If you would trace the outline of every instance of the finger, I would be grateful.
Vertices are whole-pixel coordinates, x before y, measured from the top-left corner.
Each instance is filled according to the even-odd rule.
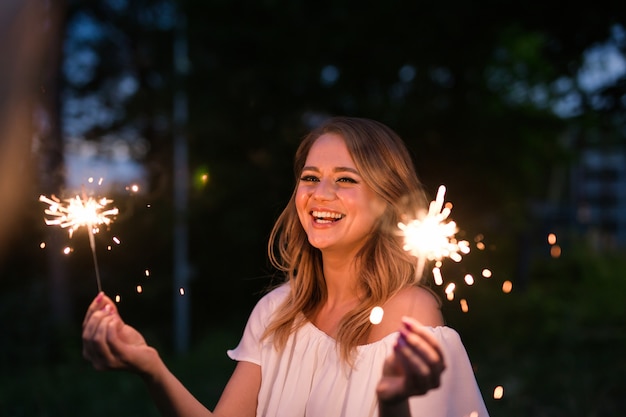
[[[422,337],[416,333],[402,331],[399,337],[399,344],[403,347],[400,349],[401,359],[410,369],[406,372],[410,373],[412,369],[424,376],[429,382],[432,387],[440,386],[441,376],[446,367],[444,358],[441,347],[435,337],[426,329],[426,333],[419,333],[422,335],[431,337]]]
[[[431,364],[437,364],[445,369],[444,356],[443,351],[439,342],[431,331],[417,322],[416,320],[409,317],[403,317],[402,321],[404,328],[400,331],[407,339],[408,343],[416,349],[418,349]]]
[[[83,321],[83,327],[87,323],[89,319],[95,312],[103,309],[106,305],[110,305],[112,310],[117,314],[117,307],[115,303],[107,296],[101,291],[94,299],[88,308],[87,312]]]
[[[111,310],[110,304],[106,304],[104,307],[93,312],[84,327],[82,336],[83,342],[83,356],[87,359],[93,362],[100,361],[102,358],[102,352],[103,346],[106,342],[105,338],[106,332],[106,323],[110,320]]]
[[[109,304],[104,304],[103,302],[99,302],[97,305],[101,307],[98,309],[94,309],[91,311],[83,324],[83,329],[82,334],[83,342],[92,340],[97,328],[100,324],[101,320],[108,315],[112,310],[112,306]]]
[[[400,334],[397,341],[394,351],[396,355],[396,363],[403,369],[403,373],[416,375],[421,377],[430,375],[432,371],[432,368],[430,364],[419,349],[416,349],[408,343],[406,336],[404,334]]]
[[[404,376],[403,380],[405,392],[409,395],[423,395],[431,389],[440,386],[439,382],[438,373],[434,372],[423,359],[413,353],[404,340],[400,338],[396,349],[397,361],[401,363],[404,370]]]
[[[408,316],[403,316],[401,320],[404,328],[418,334],[430,342],[433,346],[439,346],[439,343],[432,332],[425,326],[423,326],[420,322],[413,318]]]
[[[445,367],[444,360],[442,355],[437,347],[432,345],[426,340],[419,335],[409,332],[402,331],[399,337],[406,345],[406,356],[411,357],[413,356],[419,358],[424,363],[433,371],[437,371],[441,372]]]
[[[84,327],[94,312],[102,308],[102,301],[105,296],[103,292],[99,292],[95,298],[93,299],[86,312],[82,325]]]
[[[113,351],[109,343],[110,333],[116,331],[115,322],[118,320],[116,315],[112,314],[109,314],[101,320],[101,321],[94,336],[92,347],[92,353],[94,356],[94,365],[97,369],[101,370],[105,369],[118,368],[120,362],[117,356]]]

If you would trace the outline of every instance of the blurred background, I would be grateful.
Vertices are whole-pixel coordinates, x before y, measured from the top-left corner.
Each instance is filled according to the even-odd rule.
[[[97,373],[81,356],[81,323],[85,310],[98,291],[92,251],[84,227],[70,238],[67,229],[45,225],[41,195],[69,198],[78,195],[108,196],[120,213],[94,237],[103,291],[117,299],[121,314],[156,346],[172,369],[200,400],[212,409],[234,365],[224,352],[236,345],[251,308],[276,275],[266,259],[266,244],[271,227],[293,188],[292,155],[302,135],[331,114],[374,118],[389,125],[405,139],[431,197],[443,183],[461,237],[472,242],[472,250],[460,264],[445,263],[444,280],[457,286],[452,300],[441,290],[447,321],[462,334],[491,416],[622,416],[626,407],[626,307],[626,9],[622,1],[601,0],[577,5],[535,0],[515,4],[487,1],[428,2],[156,0],[4,0],[0,6],[0,376],[0,416],[157,416],[139,379],[125,373]],[[464,281],[467,273],[475,278],[472,286]]]

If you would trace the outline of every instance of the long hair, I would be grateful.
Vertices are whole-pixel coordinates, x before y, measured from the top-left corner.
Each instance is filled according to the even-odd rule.
[[[333,133],[343,138],[350,154],[364,182],[386,202],[386,209],[378,221],[372,234],[357,254],[357,262],[360,290],[363,295],[354,309],[347,313],[340,323],[336,340],[343,360],[351,364],[353,351],[365,337],[371,326],[369,315],[372,308],[377,305],[382,305],[400,290],[408,286],[420,284],[423,276],[417,276],[416,261],[402,248],[403,244],[398,232],[397,223],[427,207],[427,200],[410,155],[404,143],[396,133],[382,123],[364,118],[333,117],[304,137],[295,154],[294,167],[296,186],[288,203],[278,218],[271,232],[268,244],[268,253],[271,264],[285,274],[286,281],[290,283],[290,292],[264,332],[263,338],[273,336],[273,344],[278,350],[284,347],[290,334],[303,325],[307,319],[326,298],[327,290],[322,270],[322,258],[320,250],[311,245],[297,215],[295,200],[298,182],[308,154],[315,141],[324,134]]]

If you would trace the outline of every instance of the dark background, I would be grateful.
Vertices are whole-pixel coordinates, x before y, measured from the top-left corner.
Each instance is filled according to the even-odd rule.
[[[266,259],[266,242],[273,222],[288,199],[293,186],[291,158],[300,138],[323,117],[340,114],[374,118],[389,125],[407,141],[422,179],[433,199],[438,186],[445,183],[461,238],[484,241],[486,250],[475,249],[459,264],[445,263],[444,280],[457,283],[456,299],[443,301],[447,321],[462,334],[491,416],[621,416],[625,407],[626,343],[625,180],[625,29],[623,2],[604,0],[577,5],[546,1],[507,2],[230,1],[6,1],[0,8],[0,194],[0,416],[157,415],[138,378],[122,373],[97,373],[81,358],[80,327],[84,311],[96,293],[92,255],[84,229],[69,239],[66,230],[45,226],[40,194],[68,197],[77,191],[67,184],[85,179],[68,178],[71,143],[91,143],[105,162],[116,152],[110,138],[118,140],[147,174],[138,193],[129,192],[125,182],[113,182],[107,194],[121,211],[113,224],[95,236],[103,291],[122,297],[118,307],[127,321],[141,330],[188,387],[212,409],[234,365],[224,353],[237,342],[251,308],[275,275]],[[609,44],[621,59],[621,72],[590,87],[580,78],[590,65],[603,66],[601,50]],[[175,307],[180,300],[176,279],[182,270],[174,248],[183,250],[183,270],[189,270],[184,299],[189,309],[188,337],[181,337]],[[185,146],[188,164],[175,168],[175,140]],[[175,200],[175,172],[183,172],[184,199]],[[467,272],[477,277],[472,288],[462,282]],[[492,398],[496,386],[504,387],[503,399]],[[469,312],[461,312],[459,298],[468,299]],[[69,243],[75,250],[67,257],[59,251]],[[484,267],[494,272],[489,280],[479,275]],[[548,244],[547,233],[556,233],[557,245]],[[123,242],[107,251],[113,235]],[[501,288],[506,280],[514,285],[508,295]],[[595,151],[600,164],[587,163]]]

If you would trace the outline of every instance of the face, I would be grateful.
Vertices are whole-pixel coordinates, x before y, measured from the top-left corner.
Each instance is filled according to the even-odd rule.
[[[312,146],[307,157],[296,192],[296,207],[300,221],[311,245],[324,251],[335,250],[353,254],[362,247],[372,230],[375,223],[385,210],[385,203],[363,180],[341,136],[332,133],[320,136]]]

